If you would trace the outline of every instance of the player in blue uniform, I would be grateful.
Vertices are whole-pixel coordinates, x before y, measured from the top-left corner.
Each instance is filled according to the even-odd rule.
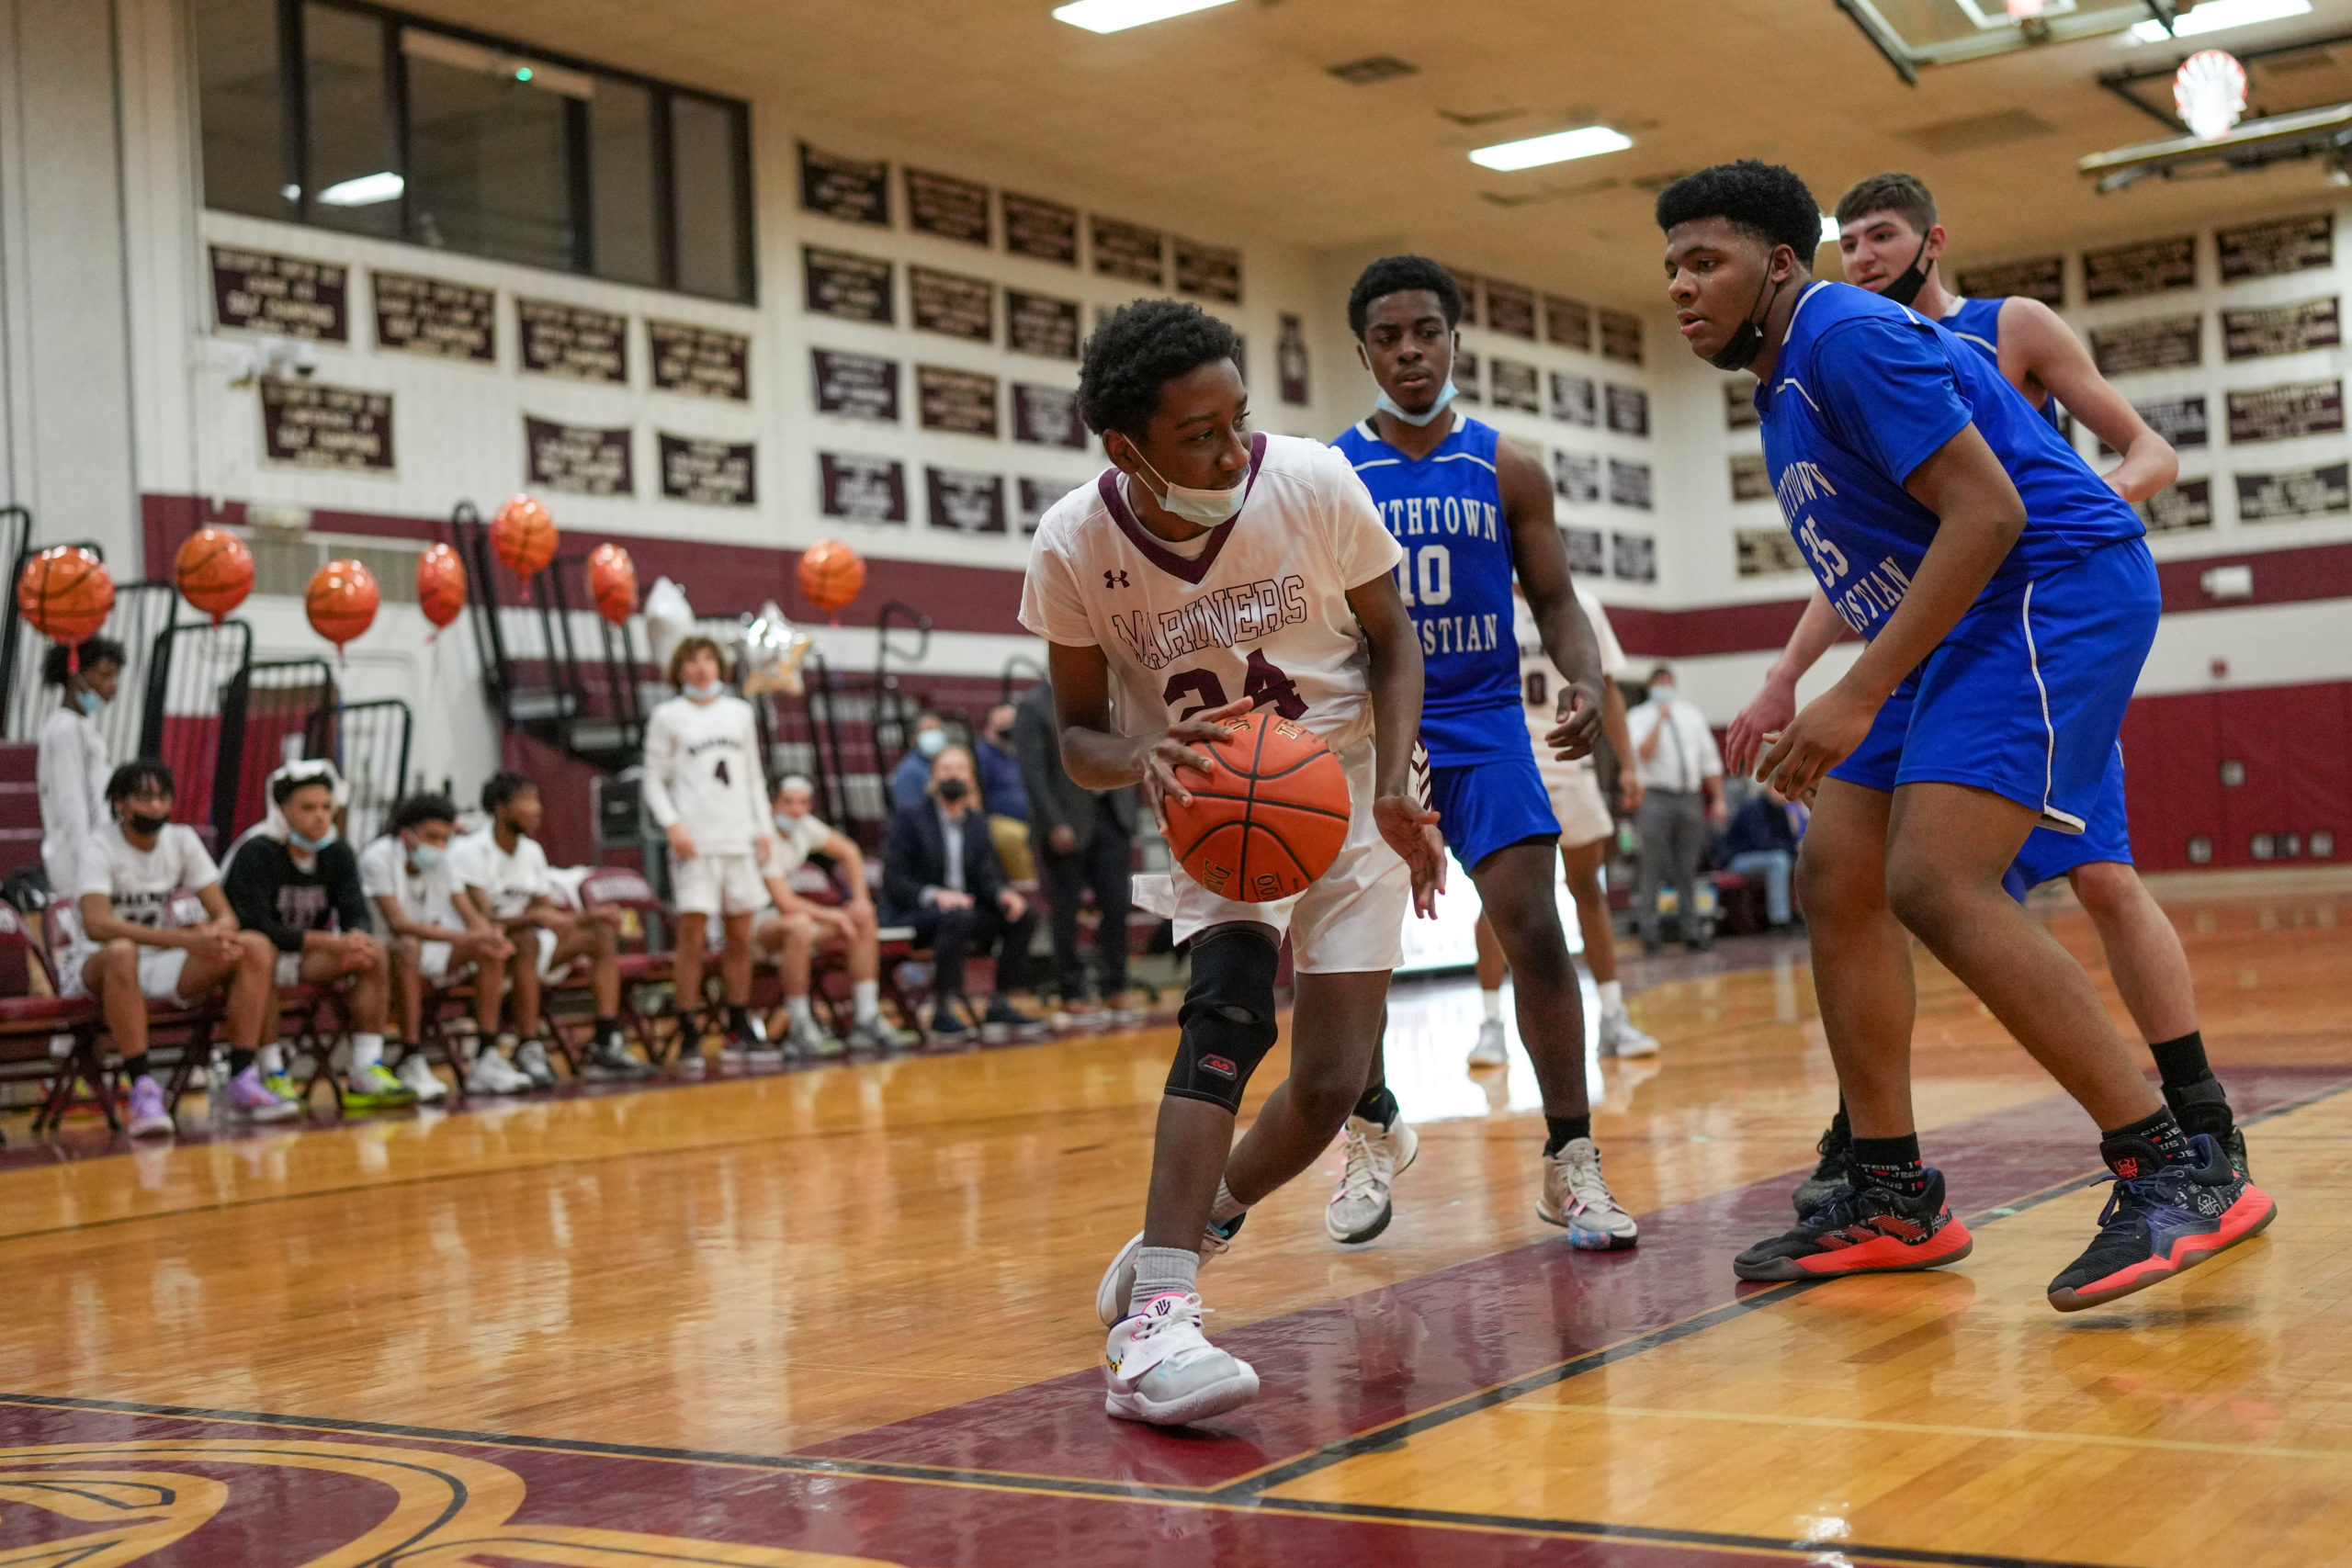
[[[2126,501],[2143,501],[2172,482],[2179,466],[2173,449],[2099,373],[2085,346],[2055,312],[2036,299],[1965,299],[1947,290],[1937,265],[1947,240],[1931,193],[1914,176],[1892,173],[1870,177],[1852,187],[1838,204],[1841,254],[1848,280],[1916,310],[1994,360],[2005,378],[2057,426],[2061,404],[2122,458],[2103,480]],[[2030,835],[2006,882],[2015,897],[2064,875],[2096,927],[2116,986],[2159,1066],[2164,1096],[2188,1131],[2213,1135],[2242,1173],[2248,1171],[2245,1140],[2205,1055],[2190,970],[2178,934],[2132,868],[2120,750],[2109,761],[2081,835],[2039,828]],[[1741,768],[1794,712],[1794,682],[1836,639],[1841,627],[1818,594],[1758,698],[1734,721],[1726,748],[1728,765]],[[1821,1165],[1793,1196],[1801,1217],[1841,1181],[1850,1160],[1850,1132],[1842,1111],[1821,1139]]]
[[[1420,736],[1430,758],[1430,801],[1450,850],[1468,871],[1516,980],[1518,1017],[1543,1096],[1548,1127],[1539,1217],[1566,1228],[1572,1247],[1604,1251],[1635,1245],[1638,1226],[1609,1192],[1592,1138],[1579,986],[1558,916],[1554,874],[1561,829],[1535,762],[1521,702],[1512,584],[1516,570],[1549,655],[1566,679],[1549,740],[1565,759],[1588,753],[1600,729],[1604,703],[1598,643],[1572,589],[1547,478],[1540,465],[1453,407],[1452,372],[1462,296],[1449,270],[1424,256],[1395,255],[1372,263],[1352,288],[1348,311],[1363,361],[1381,389],[1373,413],[1333,443],[1353,465],[1405,553],[1396,579],[1421,643],[1425,676]],[[1326,1215],[1327,1234],[1342,1242],[1368,1240],[1389,1222],[1389,1180],[1411,1160],[1414,1142],[1375,1060],[1371,1087],[1347,1126],[1348,1169]]]
[[[1671,299],[1691,350],[1723,369],[1753,369],[1766,458],[1785,518],[1834,610],[1870,644],[1844,678],[1791,718],[1758,767],[1784,794],[1819,793],[1800,863],[1821,1011],[1855,1131],[1853,1176],[1807,1222],[1740,1255],[1735,1269],[1745,1279],[1798,1279],[1931,1267],[1964,1257],[1972,1242],[1945,1203],[1941,1174],[1922,1165],[1909,1089],[1907,926],[2092,1115],[2116,1182],[2097,1238],[2047,1291],[2058,1310],[2086,1308],[2158,1282],[2260,1231],[2276,1211],[2209,1136],[2189,1134],[2141,1075],[2082,967],[2003,890],[2003,877],[2036,824],[2083,829],[2156,623],[2161,600],[2139,519],[1982,355],[1912,311],[1864,290],[1810,277],[1819,220],[1812,194],[1789,170],[1746,160],[1686,176],[1658,197]]]

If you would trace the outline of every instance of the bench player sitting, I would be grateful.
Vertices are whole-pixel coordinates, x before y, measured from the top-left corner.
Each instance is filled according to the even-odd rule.
[[[838,1055],[845,1044],[821,1031],[809,1006],[811,951],[820,942],[840,942],[846,946],[853,989],[854,1019],[846,1046],[887,1050],[907,1049],[920,1043],[919,1037],[890,1023],[880,1015],[878,923],[861,851],[853,840],[813,815],[814,785],[805,776],[788,775],[778,784],[772,798],[772,816],[780,849],[765,867],[766,886],[775,908],[760,918],[754,931],[755,945],[777,957],[787,1017],[785,1048],[808,1055]],[[833,861],[847,900],[838,907],[818,904],[793,892],[787,879],[813,854]]]

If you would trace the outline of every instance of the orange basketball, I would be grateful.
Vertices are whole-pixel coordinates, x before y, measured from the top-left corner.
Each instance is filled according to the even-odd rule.
[[[174,572],[176,587],[193,607],[209,615],[216,626],[249,596],[255,571],[251,553],[243,542],[223,529],[207,525],[189,536],[176,552]]]
[[[608,542],[597,546],[589,554],[587,565],[589,585],[598,611],[607,621],[618,626],[626,622],[637,607],[638,581],[632,558],[623,547]]]
[[[548,564],[556,553],[560,534],[546,506],[527,494],[517,494],[500,506],[492,525],[492,543],[498,558],[520,578],[527,581]]]
[[[40,634],[61,643],[77,644],[95,635],[104,625],[114,603],[115,590],[110,576],[96,554],[82,547],[62,546],[44,550],[27,562],[16,591],[20,613]]]
[[[367,631],[373,622],[379,604],[379,590],[369,570],[356,559],[329,560],[312,578],[305,593],[305,609],[314,631],[339,648]]]
[[[420,607],[435,627],[447,628],[463,610],[467,596],[467,576],[461,558],[448,544],[434,544],[419,555],[416,570],[416,586]]]
[[[798,583],[805,597],[816,607],[830,614],[841,610],[855,600],[865,585],[865,569],[860,556],[845,543],[829,539],[813,544],[801,557],[797,568]]]
[[[1305,726],[1268,711],[1225,721],[1233,739],[1197,748],[1216,764],[1204,784],[1190,770],[1180,775],[1194,795],[1190,807],[1171,795],[1163,803],[1170,851],[1194,882],[1210,892],[1241,902],[1270,902],[1302,892],[1331,867],[1347,837],[1351,813],[1350,785],[1340,760]]]

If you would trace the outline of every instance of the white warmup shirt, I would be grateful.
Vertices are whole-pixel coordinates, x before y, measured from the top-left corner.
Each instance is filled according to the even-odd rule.
[[[81,843],[77,874],[67,891],[76,907],[73,929],[75,940],[60,973],[78,973],[95,950],[78,919],[78,899],[88,894],[106,894],[116,915],[127,922],[158,928],[164,927],[173,897],[183,890],[197,892],[220,881],[219,870],[195,830],[184,824],[169,823],[158,833],[153,850],[142,852],[127,841],[119,823],[110,823]]]
[[[96,721],[61,705],[51,713],[38,732],[37,789],[43,835],[40,853],[52,892],[70,897],[79,871],[81,844],[110,824],[111,817],[104,796],[110,769],[105,741]]]
[[[1594,768],[1592,754],[1569,761],[1557,761],[1544,738],[1557,724],[1560,692],[1566,683],[1544,649],[1539,628],[1525,598],[1514,595],[1514,630],[1520,655],[1522,701],[1538,767],[1547,792],[1557,792]],[[1629,665],[1601,604],[1580,581],[1572,584],[1577,602],[1595,633],[1603,677],[1613,682],[1622,678]]]
[[[831,839],[833,829],[811,813],[788,825],[780,816],[775,817],[775,831],[780,848],[764,870],[770,875],[787,876]]]
[[[379,897],[391,897],[407,919],[446,930],[463,931],[464,923],[455,908],[454,894],[458,884],[451,869],[457,846],[454,842],[440,864],[424,872],[411,869],[406,847],[396,833],[383,835],[367,846],[357,860],[363,893],[372,901]]]
[[[520,917],[537,897],[552,897],[552,883],[544,850],[535,839],[519,835],[515,851],[511,855],[500,848],[493,827],[453,842],[447,863],[456,885],[484,890],[492,918],[504,921]]]
[[[1246,695],[1305,725],[1338,752],[1373,735],[1368,646],[1346,601],[1346,592],[1393,570],[1403,553],[1345,456],[1317,440],[1253,434],[1248,494],[1237,517],[1204,536],[1189,555],[1149,534],[1129,510],[1115,468],[1056,503],[1042,517],[1032,548],[1019,618],[1028,630],[1054,643],[1102,648],[1112,674],[1113,723],[1121,734],[1138,735]]]
[[[642,792],[649,812],[662,829],[683,821],[699,855],[751,854],[757,840],[773,832],[754,716],[749,703],[730,695],[698,704],[682,695],[662,702],[649,717],[645,734]]]
[[[1634,709],[1628,716],[1629,737],[1636,752],[1633,761],[1644,789],[1692,794],[1700,793],[1704,778],[1720,776],[1724,771],[1720,753],[1702,713],[1693,705],[1679,696],[1666,708],[1654,699]],[[1658,733],[1657,749],[1646,760],[1641,750],[1653,733]]]

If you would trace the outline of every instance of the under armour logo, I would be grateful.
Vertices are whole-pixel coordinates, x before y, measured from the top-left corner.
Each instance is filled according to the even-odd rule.
[[[1103,572],[1104,583],[1106,588],[1131,586],[1127,572],[1123,570],[1105,569]]]

